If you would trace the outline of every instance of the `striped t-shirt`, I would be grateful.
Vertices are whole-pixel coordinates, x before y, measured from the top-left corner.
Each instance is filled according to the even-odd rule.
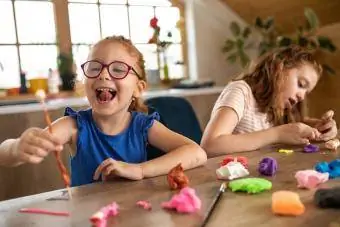
[[[229,83],[222,92],[216,102],[214,107],[212,111],[212,117],[218,109],[225,107],[229,107],[233,109],[236,113],[238,117],[238,123],[233,132],[233,134],[246,133],[263,130],[272,127],[272,124],[267,121],[267,114],[260,112],[257,106],[257,104],[250,87],[245,81],[241,80],[235,81]]]

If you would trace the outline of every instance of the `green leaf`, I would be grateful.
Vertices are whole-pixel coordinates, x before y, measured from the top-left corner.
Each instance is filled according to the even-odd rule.
[[[310,8],[305,8],[304,13],[305,16],[309,24],[309,27],[313,30],[317,29],[319,26],[319,20],[315,12]]]
[[[293,40],[291,38],[283,36],[279,36],[277,39],[277,42],[279,47],[283,47],[291,45],[293,42]]]
[[[333,43],[328,37],[322,36],[318,36],[317,38],[321,49],[325,49],[331,52],[335,52],[337,48],[336,47]]]
[[[237,39],[236,42],[236,46],[238,50],[243,50],[244,48],[244,40],[240,39]]]
[[[274,22],[274,18],[272,17],[268,17],[265,22],[264,27],[267,31],[268,30],[273,26]]]
[[[259,28],[263,28],[263,23],[261,18],[260,17],[256,17],[255,22],[255,26]]]
[[[226,41],[223,47],[222,51],[224,52],[228,52],[232,50],[232,48],[233,50],[235,46],[235,42],[232,40],[226,40]]]
[[[249,56],[243,51],[240,51],[239,54],[240,59],[242,67],[244,68],[249,64],[250,60]]]
[[[240,27],[234,20],[232,23],[231,21],[230,28],[230,29],[232,33],[235,37],[239,36],[241,31]]]
[[[237,53],[234,53],[230,55],[227,57],[227,60],[231,63],[235,63],[237,59],[238,56]]]
[[[251,31],[250,27],[246,27],[243,31],[243,34],[242,35],[244,39],[247,39],[251,33]]]
[[[335,75],[336,74],[335,70],[333,70],[330,66],[326,64],[322,64],[322,67],[325,72],[331,74],[331,75]]]

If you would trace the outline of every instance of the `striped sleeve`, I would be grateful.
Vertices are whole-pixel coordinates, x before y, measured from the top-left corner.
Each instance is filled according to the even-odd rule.
[[[245,86],[245,82],[237,81],[236,82],[232,82],[226,86],[226,87],[222,92],[216,102],[213,109],[212,114],[213,115],[216,111],[222,107],[229,107],[233,109],[236,113],[239,121],[243,118],[245,109],[246,107],[246,102],[248,95],[248,89],[246,84]]]

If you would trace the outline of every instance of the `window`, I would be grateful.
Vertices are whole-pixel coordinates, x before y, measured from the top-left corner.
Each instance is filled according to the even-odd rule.
[[[172,6],[169,0],[0,0],[0,88],[12,88],[20,86],[20,72],[25,71],[28,79],[47,77],[48,68],[57,69],[58,44],[64,51],[71,43],[75,61],[78,67],[86,59],[91,45],[103,37],[114,35],[122,35],[131,39],[144,56],[147,69],[157,69],[163,67],[162,59],[158,63],[155,44],[147,44],[152,35],[152,30],[149,25],[150,19],[155,15],[159,20],[159,24],[163,31],[161,37],[165,38],[167,31],[171,31],[173,35],[171,40],[173,44],[168,48],[168,58],[170,78],[182,78],[184,73],[181,64],[175,64],[183,62],[183,41],[176,23],[180,17],[179,9]],[[57,41],[57,34],[62,34],[62,39],[59,35]],[[67,29],[70,29],[70,37],[68,34]],[[69,23],[66,22],[68,14]]]
[[[21,70],[27,73],[27,79],[38,77],[46,77],[49,68],[56,68],[57,49],[53,5],[52,1],[44,0],[29,1],[27,0],[2,0],[0,3],[0,29],[1,33],[0,40],[0,88],[20,87],[20,82],[19,75]]]
[[[176,24],[180,17],[180,13],[178,7],[172,7],[168,0],[69,0],[68,8],[69,13],[71,37],[73,53],[75,61],[78,66],[86,60],[90,46],[101,38],[113,35],[123,35],[131,40],[143,54],[146,62],[146,69],[155,69],[162,68],[163,64],[162,58],[159,65],[157,58],[156,45],[147,43],[152,36],[153,31],[149,24],[150,19],[156,16],[159,20],[159,25],[163,31],[160,36],[162,40],[167,38],[167,34],[170,30],[173,35],[171,39],[173,43],[169,48],[167,52],[170,78],[180,78],[184,76],[184,71],[181,62],[183,62],[182,43],[180,32],[178,28],[176,28]]]

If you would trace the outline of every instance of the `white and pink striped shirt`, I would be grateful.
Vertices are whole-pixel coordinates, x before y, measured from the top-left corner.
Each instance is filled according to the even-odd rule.
[[[267,114],[260,112],[257,106],[257,103],[254,97],[250,87],[244,80],[240,80],[238,81],[233,81],[229,83],[222,92],[216,102],[212,111],[212,117],[216,112],[217,110],[223,107],[229,107],[233,109],[236,113],[239,119],[238,123],[233,132],[233,134],[246,133],[267,129],[273,126],[270,122],[267,121]]]

